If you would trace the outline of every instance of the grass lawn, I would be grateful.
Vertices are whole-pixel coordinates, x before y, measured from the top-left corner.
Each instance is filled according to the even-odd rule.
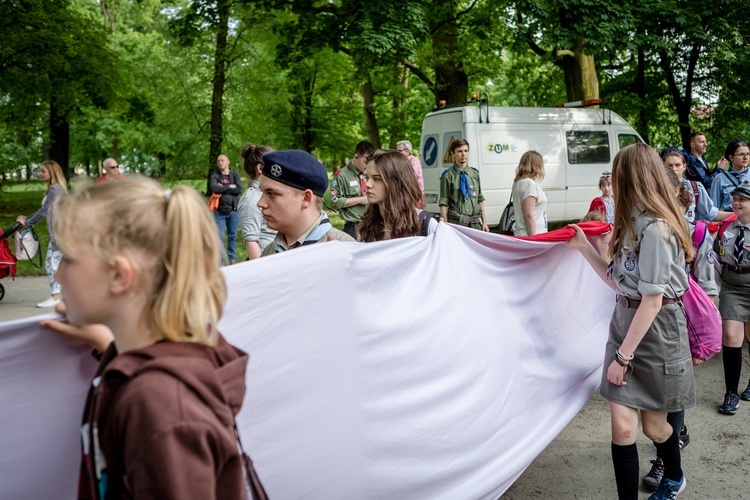
[[[35,181],[16,183],[6,183],[0,191],[0,227],[3,231],[11,227],[15,222],[17,215],[23,215],[28,216],[40,208],[46,187],[46,183]],[[42,252],[42,266],[38,268],[28,261],[19,261],[17,269],[17,276],[26,276],[45,275],[44,264],[43,260],[46,256],[49,237],[45,218],[33,227],[39,238]],[[206,180],[201,179],[197,180],[193,179],[162,184],[167,188],[177,185],[188,185],[196,189],[201,193],[205,191]],[[244,261],[247,257],[244,243],[240,234],[238,234],[237,243],[237,253],[238,261]],[[336,211],[327,209],[331,223],[339,229],[343,229],[344,222],[338,215]],[[330,200],[327,192],[324,199],[325,207],[330,207]],[[243,179],[244,186],[246,189],[246,179]],[[13,248],[12,240],[9,245]]]

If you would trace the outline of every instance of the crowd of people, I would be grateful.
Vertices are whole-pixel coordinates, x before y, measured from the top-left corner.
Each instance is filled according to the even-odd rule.
[[[227,292],[220,264],[235,264],[238,226],[241,229],[249,260],[331,240],[372,242],[434,233],[439,221],[423,209],[425,199],[420,167],[412,161],[411,142],[400,141],[396,150],[377,150],[368,142],[360,141],[349,164],[335,173],[330,184],[326,168],[308,152],[249,145],[241,151],[249,186],[243,194],[240,175],[229,168],[230,159],[222,154],[217,159],[209,190],[218,196],[213,216],[204,199],[189,187],[177,187],[165,191],[157,182],[133,175],[123,178],[114,163],[96,184],[78,186],[69,194],[59,164],[45,161],[39,176],[49,184],[40,210],[18,221],[29,226],[46,215],[51,238],[47,258],[51,300],[67,321],[45,320],[43,326],[91,345],[102,361],[89,393],[81,432],[84,438],[81,486],[96,498],[150,496],[176,499],[200,492],[202,498],[245,498],[246,482],[256,476],[236,438],[234,417],[241,406],[247,355],[226,343],[216,329]],[[695,405],[693,363],[686,330],[686,316],[679,300],[688,289],[688,275],[718,301],[724,330],[725,399],[718,411],[735,415],[740,399],[750,400],[750,385],[739,395],[743,336],[750,321],[750,254],[745,247],[745,230],[750,227],[750,185],[745,180],[750,151],[743,141],[732,141],[722,161],[713,173],[704,167],[705,135],[690,153],[671,147],[661,157],[651,147],[639,143],[623,148],[615,157],[611,173],[604,173],[587,219],[611,224],[611,232],[592,242],[574,225],[576,235],[566,244],[581,253],[603,281],[618,294],[610,326],[600,391],[611,407],[612,443],[610,444],[619,499],[637,498],[640,482],[655,491],[651,499],[674,498],[686,488],[680,450],[689,443],[684,411]],[[469,142],[458,138],[450,147],[455,163],[441,175],[438,219],[488,232],[479,171],[469,166]],[[533,150],[522,155],[512,187],[517,234],[526,236],[547,232],[546,197],[540,183],[544,178],[544,158]],[[640,418],[643,432],[655,444],[657,457],[649,474],[640,481],[636,435]],[[706,231],[700,242],[693,241],[699,221],[724,221],[715,242]],[[333,227],[323,206],[325,192],[345,222],[344,232]],[[713,265],[718,261],[722,285],[718,291]],[[252,481],[246,486],[262,497],[262,488]]]

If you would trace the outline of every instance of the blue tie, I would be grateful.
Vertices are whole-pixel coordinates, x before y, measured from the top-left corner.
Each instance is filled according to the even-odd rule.
[[[468,176],[464,169],[460,175],[460,189],[465,199],[469,200],[471,193]]]

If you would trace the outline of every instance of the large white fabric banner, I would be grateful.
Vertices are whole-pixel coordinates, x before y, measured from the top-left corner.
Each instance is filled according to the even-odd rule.
[[[584,405],[598,385],[609,319],[614,305],[613,292],[602,283],[578,253],[561,244],[524,241],[441,224],[433,236],[367,244],[329,242],[226,268],[229,296],[220,328],[230,342],[250,353],[247,394],[238,421],[242,438],[271,499],[315,498],[494,498],[502,494]],[[39,318],[0,327],[0,496],[11,499],[74,498],[78,464],[78,425],[93,364],[86,350],[77,348],[34,326]]]

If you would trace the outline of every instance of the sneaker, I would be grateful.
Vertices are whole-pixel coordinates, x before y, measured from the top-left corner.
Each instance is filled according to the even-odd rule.
[[[729,415],[733,415],[737,412],[739,404],[739,396],[734,393],[726,393],[725,396],[724,401],[719,408],[719,412],[725,414]]]
[[[664,469],[663,462],[661,458],[657,457],[655,460],[651,460],[652,467],[651,468],[647,475],[643,478],[642,483],[645,488],[649,491],[655,491],[658,487],[661,482],[664,473]]]
[[[47,308],[54,307],[61,302],[58,298],[57,300],[51,297],[46,300],[37,304],[36,307],[39,308]]]
[[[690,436],[686,427],[687,426],[683,426],[682,430],[680,431],[679,438],[679,446],[680,450],[684,449],[690,442]]]
[[[676,499],[679,494],[685,490],[686,486],[686,480],[683,473],[681,480],[678,482],[671,480],[667,478],[663,478],[656,492],[649,497],[649,500],[671,500]]]
[[[750,401],[750,381],[746,389],[740,394],[740,398],[747,401]]]

